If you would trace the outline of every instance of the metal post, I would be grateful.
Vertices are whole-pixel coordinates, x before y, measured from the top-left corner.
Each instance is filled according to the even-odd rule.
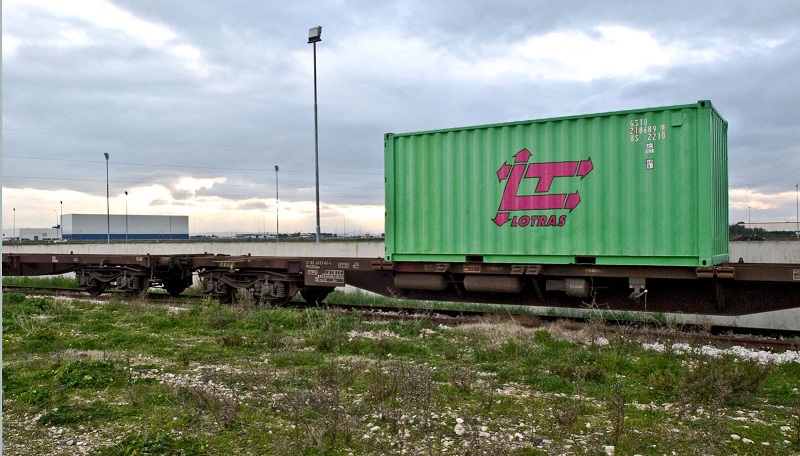
[[[60,239],[63,239],[63,201],[60,201],[60,217],[59,224],[61,233],[60,235]]]
[[[279,182],[278,178],[279,166],[275,165],[276,189],[276,245],[279,241],[279,186],[278,182]]]
[[[125,191],[125,221],[125,239],[126,245],[128,242],[128,191]]]
[[[316,51],[316,43],[321,41],[321,26],[310,28],[308,43],[311,43],[313,47],[313,60],[314,82],[314,117],[315,139],[315,166],[316,188],[316,243],[320,243],[320,234],[319,181],[318,138],[318,114],[317,91]]]
[[[110,205],[109,182],[109,153],[104,153],[106,161],[107,186],[107,244],[111,245],[110,244]]]
[[[797,183],[796,186],[796,236],[800,241],[800,183]]]
[[[16,241],[16,233],[15,216],[16,210],[15,208],[11,208],[13,209],[13,219],[12,238],[15,238]]]
[[[316,188],[316,243],[320,243],[320,209],[319,186],[319,174],[318,151],[318,114],[317,93],[316,60],[316,42],[313,43],[314,55],[314,109],[315,131],[315,166]]]

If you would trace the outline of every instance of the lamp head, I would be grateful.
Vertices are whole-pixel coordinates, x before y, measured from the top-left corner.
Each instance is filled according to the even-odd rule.
[[[322,27],[320,26],[316,26],[318,27],[313,27],[309,29],[309,32],[308,43],[313,43],[321,41],[321,33]]]
[[[105,159],[108,160],[109,160],[109,153],[104,153]]]

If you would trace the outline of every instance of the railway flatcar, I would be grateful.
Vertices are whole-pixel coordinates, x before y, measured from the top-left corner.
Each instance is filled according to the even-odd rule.
[[[413,133],[385,134],[386,207],[385,254],[382,258],[272,257],[205,255],[132,256],[52,254],[3,255],[4,275],[30,275],[75,272],[80,287],[91,293],[101,293],[110,283],[133,293],[157,285],[179,295],[197,274],[206,293],[229,302],[238,290],[247,290],[266,303],[283,304],[299,293],[308,301],[321,302],[334,288],[347,285],[397,298],[569,307],[595,306],[612,309],[735,315],[800,307],[800,265],[731,263],[728,254],[727,123],[708,100],[692,104]]]

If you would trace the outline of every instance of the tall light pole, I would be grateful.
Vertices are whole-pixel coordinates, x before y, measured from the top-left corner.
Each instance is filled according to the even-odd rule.
[[[316,188],[316,243],[320,243],[320,220],[319,197],[319,174],[318,151],[318,116],[317,93],[316,55],[316,43],[321,41],[321,26],[310,28],[309,33],[308,43],[312,44],[313,48],[314,84],[314,112],[315,134],[315,166]]]
[[[13,209],[13,214],[12,237],[16,239],[16,233],[15,216],[16,210],[15,208],[11,208]]]
[[[127,244],[128,242],[128,191],[125,191],[125,221],[125,240]]]
[[[279,190],[278,179],[279,165],[274,165],[276,180],[276,245],[279,241]]]
[[[60,238],[63,238],[63,201],[60,201],[60,216],[59,225],[61,230],[61,234]]]
[[[104,155],[106,162],[107,187],[107,244],[110,244],[110,207],[109,184],[109,153],[104,153]]]

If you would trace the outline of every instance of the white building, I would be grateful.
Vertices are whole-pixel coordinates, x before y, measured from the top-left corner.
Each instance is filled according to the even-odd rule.
[[[17,228],[18,234],[20,240],[40,241],[43,240],[52,240],[59,239],[60,231],[56,228]]]
[[[172,215],[111,215],[109,220],[106,214],[65,214],[62,221],[63,237],[69,240],[107,240],[110,220],[110,236],[112,240],[172,240],[189,238],[189,225],[188,216]]]

